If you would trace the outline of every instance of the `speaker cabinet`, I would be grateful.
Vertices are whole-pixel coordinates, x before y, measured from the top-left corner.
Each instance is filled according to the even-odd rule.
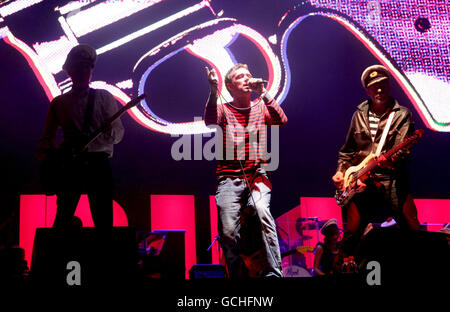
[[[376,261],[380,263],[382,284],[394,284],[403,285],[407,284],[411,285],[416,284],[431,283],[446,276],[450,276],[450,247],[447,235],[443,233],[420,231],[403,231],[387,228],[389,229],[373,229],[362,242],[358,251],[358,258],[363,259],[365,263],[372,261]]]
[[[115,227],[110,232],[99,231],[95,228],[82,228],[63,231],[50,228],[40,228],[36,230],[31,267],[31,276],[33,283],[72,287],[72,286],[111,285],[131,282],[135,279],[137,270],[137,254],[136,231],[128,227]]]

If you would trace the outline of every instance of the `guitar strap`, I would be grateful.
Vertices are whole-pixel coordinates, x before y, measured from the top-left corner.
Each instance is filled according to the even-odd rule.
[[[89,135],[89,129],[91,125],[92,121],[93,111],[95,96],[95,89],[89,88],[88,95],[88,101],[86,109],[85,116],[82,129],[82,133],[87,136]]]
[[[381,138],[376,151],[375,156],[378,157],[381,153],[381,151],[385,143],[386,138],[390,127],[394,116],[395,115],[395,111],[392,111],[389,116],[385,127]]]

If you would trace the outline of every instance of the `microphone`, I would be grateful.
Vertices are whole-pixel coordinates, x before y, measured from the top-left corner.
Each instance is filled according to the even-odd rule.
[[[251,89],[255,89],[259,87],[263,84],[269,83],[267,82],[269,81],[259,78],[250,78],[248,82],[249,85]]]
[[[252,79],[252,83],[258,84],[261,83],[268,83],[268,81],[264,79],[260,78],[250,78]]]

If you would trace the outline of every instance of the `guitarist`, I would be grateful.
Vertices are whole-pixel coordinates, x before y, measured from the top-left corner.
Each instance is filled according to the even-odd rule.
[[[348,167],[358,165],[370,152],[375,153],[391,112],[395,112],[383,146],[382,151],[386,151],[397,145],[414,132],[414,124],[411,118],[410,110],[400,105],[395,99],[390,96],[390,74],[384,66],[374,65],[365,69],[361,77],[361,82],[367,93],[369,99],[360,104],[353,115],[344,146],[339,150],[337,171],[332,179],[337,189],[342,189],[344,174]],[[364,229],[371,222],[382,222],[392,216],[401,227],[416,230],[420,229],[416,208],[409,190],[407,172],[405,167],[409,151],[401,150],[391,159],[381,159],[380,165],[371,172],[371,176],[363,182],[358,180],[357,186],[361,193],[356,194],[343,209],[343,215],[347,222],[342,242],[342,248],[345,254],[352,255]]]
[[[87,136],[97,129],[110,117],[118,111],[117,102],[109,92],[100,89],[96,90],[89,88],[93,68],[97,58],[96,51],[90,46],[81,44],[73,48],[69,53],[64,64],[63,68],[71,78],[73,85],[70,91],[54,98],[50,104],[45,123],[44,130],[38,145],[37,158],[43,160],[53,152],[56,144],[58,128],[62,128],[62,143],[57,151],[63,151],[64,165],[60,180],[56,182],[61,186],[56,191],[57,199],[57,212],[53,227],[66,229],[71,227],[72,218],[74,214],[81,194],[87,192],[94,224],[99,229],[111,229],[113,224],[112,209],[113,181],[109,159],[113,153],[113,145],[121,141],[124,131],[121,121],[118,119],[80,154],[74,156],[72,152],[86,144]]]

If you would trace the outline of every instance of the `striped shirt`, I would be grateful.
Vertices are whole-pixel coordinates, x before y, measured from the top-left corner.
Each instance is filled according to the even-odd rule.
[[[218,137],[219,131],[215,132],[218,140],[222,139],[222,149],[219,153],[217,163],[217,168],[216,172],[218,177],[243,177],[240,160],[246,176],[250,178],[255,174],[257,169],[263,164],[268,162],[266,146],[267,146],[267,126],[274,125],[282,126],[287,122],[287,118],[280,106],[267,93],[262,100],[248,108],[238,108],[229,103],[217,105],[217,97],[211,95],[205,110],[205,125],[218,125],[222,131],[222,138]]]
[[[375,114],[371,111],[369,109],[368,115],[369,113],[369,122],[370,130],[372,138],[372,141],[374,141],[377,132],[380,119],[380,117]]]

